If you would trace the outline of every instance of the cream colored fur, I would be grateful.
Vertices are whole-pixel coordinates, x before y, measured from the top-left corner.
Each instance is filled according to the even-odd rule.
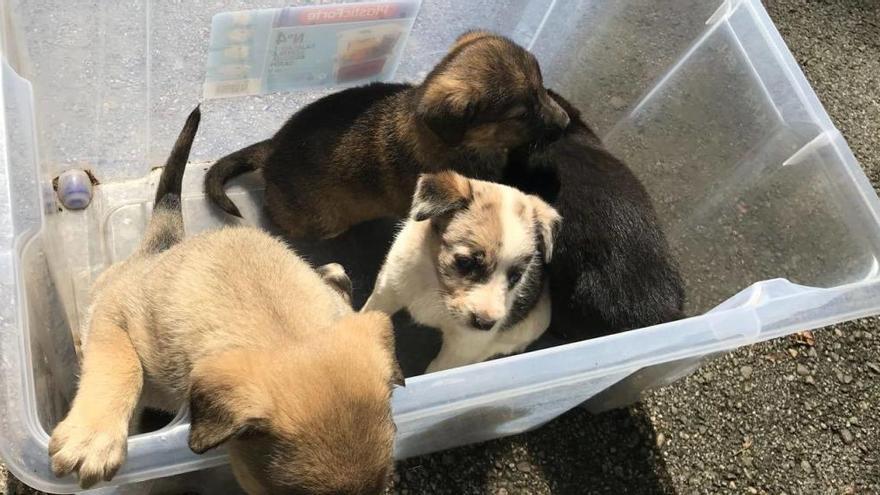
[[[434,219],[418,221],[413,218],[407,220],[395,240],[379,275],[374,289],[362,311],[382,311],[390,315],[405,308],[418,323],[439,329],[443,338],[441,351],[426,369],[428,373],[483,361],[494,356],[521,352],[548,328],[550,320],[550,301],[546,283],[535,304],[522,320],[507,328],[502,328],[517,296],[517,289],[504,290],[506,270],[513,259],[531,254],[538,249],[536,223],[547,236],[548,252],[552,250],[552,229],[560,218],[553,209],[537,198],[503,185],[469,179],[447,171],[441,181],[455,182],[444,195],[449,202],[468,200],[467,206],[459,211],[445,214],[439,232]],[[441,283],[439,263],[447,256],[477,249],[493,259],[496,269],[484,282],[471,284],[458,281]],[[468,316],[474,312],[498,322],[490,330],[478,330],[468,324]],[[426,175],[422,175],[413,208],[419,210],[419,195]],[[460,191],[464,200],[456,196]]]
[[[189,447],[199,454],[226,442],[234,475],[249,494],[294,493],[375,494],[382,492],[392,468],[392,448],[395,431],[390,406],[392,383],[403,382],[394,355],[393,331],[389,318],[379,312],[355,314],[350,307],[350,282],[341,266],[333,264],[315,270],[278,240],[255,228],[231,227],[184,239],[179,195],[184,170],[200,117],[198,108],[191,113],[160,178],[154,213],[137,254],[108,268],[95,282],[84,330],[82,372],[77,392],[68,415],[54,430],[48,447],[53,471],[60,477],[76,471],[83,488],[112,479],[126,458],[129,425],[138,404],[171,411],[190,406]]]
[[[296,437],[295,429],[313,418],[309,406],[321,402],[319,412],[333,406],[333,398],[352,392],[376,403],[383,416],[361,420],[376,423],[377,443],[372,446],[375,458],[363,462],[388,465],[394,429],[387,410],[395,364],[388,345],[393,339],[388,319],[373,316],[358,321],[355,330],[342,332],[336,328],[340,321],[355,318],[344,297],[280,242],[255,229],[237,226],[200,235],[154,256],[137,255],[108,269],[96,283],[88,330],[84,335],[84,360],[80,386],[70,413],[53,433],[50,446],[53,468],[59,475],[76,470],[84,487],[103,479],[108,481],[124,461],[129,422],[140,397],[147,406],[173,411],[187,403],[195,369],[202,363],[220,364],[223,374],[211,372],[205,380],[219,380],[220,401],[228,400],[230,409],[259,405],[258,418],[270,413],[283,413],[277,421],[269,416],[270,429]],[[300,359],[308,367],[321,367],[327,375],[340,374],[332,382],[338,388],[331,395],[319,386],[305,387],[299,381],[305,376],[321,381],[312,375],[274,375],[275,384],[261,388],[260,378],[286,369],[274,359]],[[291,404],[285,405],[287,412],[275,410],[277,399],[289,393],[301,417],[290,419]],[[238,383],[254,382],[243,398],[236,396]],[[247,355],[253,356],[262,369],[245,366]],[[287,475],[297,477],[295,465]],[[338,270],[329,271],[338,278]]]

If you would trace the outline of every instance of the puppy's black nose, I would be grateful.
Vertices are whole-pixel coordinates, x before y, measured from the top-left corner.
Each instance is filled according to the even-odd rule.
[[[475,328],[481,330],[489,330],[494,327],[498,320],[487,319],[489,318],[482,317],[476,314],[472,314],[471,319],[471,325]]]

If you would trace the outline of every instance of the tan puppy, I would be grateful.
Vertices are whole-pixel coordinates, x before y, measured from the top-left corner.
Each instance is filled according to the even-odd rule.
[[[419,85],[380,83],[347,89],[319,99],[295,113],[273,137],[220,159],[205,177],[205,192],[222,210],[240,217],[238,209],[225,194],[224,184],[234,176],[260,168],[266,183],[266,206],[270,217],[292,239],[335,237],[357,223],[383,217],[404,217],[408,213],[418,174],[452,169],[473,178],[499,181],[504,175],[509,149],[560,136],[570,118],[547,93],[536,57],[509,39],[483,30],[460,35],[445,57]]]
[[[442,349],[426,370],[431,372],[483,361],[494,356],[520,352],[543,333],[550,324],[550,301],[544,266],[549,260],[560,218],[555,210],[539,198],[502,185],[466,178],[452,171],[435,174],[424,174],[419,180],[413,202],[411,216],[395,239],[372,293],[362,311],[379,310],[391,314],[405,307],[416,322],[440,329],[443,339]]]
[[[83,487],[112,478],[125,459],[130,418],[139,403],[173,412],[188,403],[191,417],[190,448],[198,454],[227,442],[234,474],[250,494],[301,493],[375,494],[383,490],[392,465],[392,444],[395,431],[390,412],[391,383],[401,380],[393,353],[393,332],[388,318],[380,313],[354,314],[346,300],[345,275],[338,265],[322,268],[326,281],[279,241],[256,229],[239,227],[213,231],[185,240],[179,199],[182,176],[199,120],[198,108],[190,116],[161,177],[152,218],[139,251],[130,258],[107,269],[95,283],[89,321],[83,334],[84,358],[78,392],[67,417],[54,430],[49,447],[53,471],[60,476],[76,471]]]

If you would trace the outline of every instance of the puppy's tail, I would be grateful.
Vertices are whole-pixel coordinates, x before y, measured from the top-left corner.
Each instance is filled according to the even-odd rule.
[[[228,181],[240,175],[261,168],[271,149],[272,139],[267,139],[237,151],[218,160],[208,171],[205,178],[204,189],[206,194],[214,204],[227,213],[241,218],[242,216],[239,210],[226,194],[225,185]]]
[[[166,250],[183,239],[184,233],[182,216],[181,199],[182,180],[191,149],[200,121],[200,109],[198,105],[191,113],[178,137],[162,172],[156,192],[153,213],[141,246],[141,251],[146,254],[156,253]]]

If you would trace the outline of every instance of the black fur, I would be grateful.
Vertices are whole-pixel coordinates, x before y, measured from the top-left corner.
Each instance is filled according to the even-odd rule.
[[[145,253],[156,253],[161,252],[180,242],[184,236],[182,217],[181,192],[184,173],[194,139],[197,132],[200,120],[200,108],[197,106],[188,117],[185,124],[178,137],[161,174],[154,201],[154,207],[152,216],[141,245],[141,251]]]
[[[413,191],[419,174],[452,169],[471,178],[495,181],[501,180],[509,148],[547,136],[558,135],[570,119],[543,89],[538,63],[530,53],[507,38],[489,33],[465,33],[474,39],[457,44],[419,85],[379,83],[343,90],[315,101],[294,114],[271,139],[222,158],[206,176],[206,195],[228,214],[241,215],[223,191],[223,184],[236,175],[261,167],[266,186],[265,202],[270,219],[291,239],[325,239],[335,236],[361,222],[383,217],[403,217],[409,212]]]
[[[672,258],[647,191],[628,167],[604,148],[598,138],[580,117],[580,112],[558,94],[551,92],[551,96],[570,114],[571,122],[560,140],[535,147],[523,147],[512,152],[505,182],[542,197],[556,208],[563,218],[549,267],[552,308],[551,332],[567,340],[580,340],[666,322],[683,317],[684,288],[680,275]]]
[[[205,178],[205,193],[215,204],[227,213],[241,218],[241,213],[237,207],[226,194],[224,187],[227,182],[235,177],[262,167],[263,163],[272,150],[272,139],[267,139],[244,148],[222,158],[215,163],[208,171]]]
[[[543,292],[547,277],[542,255],[540,251],[533,256],[521,278],[516,298],[509,313],[500,328],[501,331],[505,331],[525,319],[531,312],[540,299]],[[542,244],[538,242],[539,247]]]
[[[161,204],[166,195],[181,196],[182,182],[186,166],[194,139],[200,122],[200,109],[198,105],[189,115],[182,130],[177,139],[167,161],[160,178],[155,197],[155,205]]]
[[[409,84],[373,83],[366,86],[351,88],[329,95],[310,104],[294,114],[272,138],[244,148],[222,158],[211,167],[205,178],[205,193],[216,205],[231,215],[241,217],[239,210],[225,193],[224,186],[228,181],[247,172],[266,167],[270,155],[272,155],[272,168],[263,171],[282,184],[289,179],[289,174],[283,169],[287,166],[310,167],[320,167],[330,150],[337,146],[341,128],[345,129],[377,103],[389,97],[411,88]],[[367,186],[382,187],[376,181],[369,165],[365,163],[360,171],[356,171]],[[413,162],[413,156],[400,157]]]

